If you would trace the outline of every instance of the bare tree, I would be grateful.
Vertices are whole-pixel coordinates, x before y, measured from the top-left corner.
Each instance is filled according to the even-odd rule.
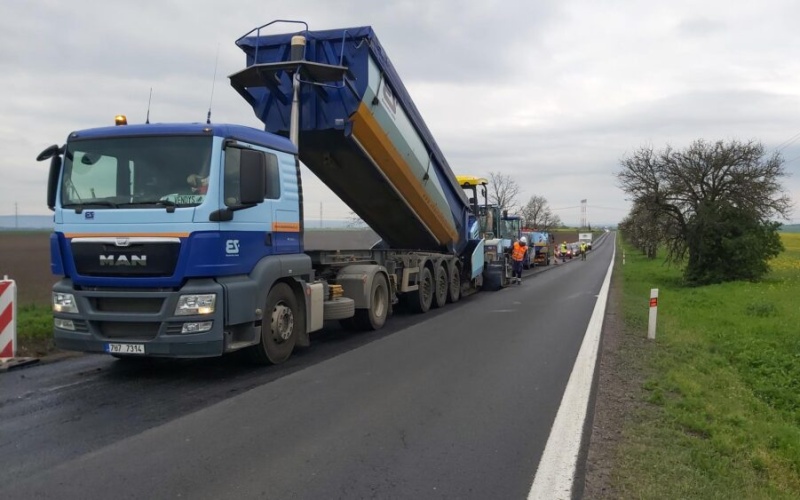
[[[658,153],[650,147],[642,147],[621,161],[621,170],[616,174],[619,185],[631,198],[635,207],[658,226],[649,234],[658,235],[659,241],[666,244],[667,258],[674,262],[683,262],[688,255],[686,276],[689,281],[704,283],[746,278],[754,279],[766,273],[768,260],[779,252],[780,240],[777,236],[777,224],[772,219],[776,217],[788,218],[791,210],[791,200],[784,192],[779,180],[786,175],[783,158],[777,152],[768,157],[762,144],[754,141],[743,143],[738,141],[709,143],[699,139],[682,152],[669,147]],[[639,217],[639,224],[646,219]]]
[[[554,214],[549,206],[547,199],[543,196],[533,195],[522,209],[521,212],[526,227],[542,231],[546,231],[561,224],[560,217]]]
[[[489,202],[499,207],[501,211],[504,210],[511,212],[515,210],[517,206],[517,198],[521,190],[520,186],[510,175],[498,172],[490,172],[489,198]]]

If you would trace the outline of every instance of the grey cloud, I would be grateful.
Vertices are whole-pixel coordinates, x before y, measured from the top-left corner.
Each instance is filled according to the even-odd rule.
[[[686,36],[703,37],[724,31],[726,27],[724,23],[722,22],[706,18],[694,18],[690,19],[686,19],[679,23],[676,29],[679,35]]]

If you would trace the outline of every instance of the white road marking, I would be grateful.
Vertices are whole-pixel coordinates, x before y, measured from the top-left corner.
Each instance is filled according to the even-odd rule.
[[[570,499],[584,427],[598,352],[601,332],[607,301],[616,250],[614,245],[611,261],[592,314],[579,352],[567,385],[528,496],[528,500],[553,499]]]

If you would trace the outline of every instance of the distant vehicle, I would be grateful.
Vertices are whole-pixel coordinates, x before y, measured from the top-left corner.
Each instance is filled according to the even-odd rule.
[[[590,231],[589,233],[579,233],[578,242],[579,243],[586,243],[588,251],[592,249],[592,243],[593,235]]]

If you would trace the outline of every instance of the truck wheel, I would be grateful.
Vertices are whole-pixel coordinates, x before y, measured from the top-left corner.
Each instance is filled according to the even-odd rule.
[[[448,296],[448,301],[452,303],[458,302],[460,300],[461,292],[461,284],[460,271],[457,265],[453,265],[450,274]]]
[[[290,287],[284,283],[278,283],[272,288],[267,297],[262,324],[261,342],[249,348],[249,353],[252,359],[260,364],[279,364],[285,362],[290,356],[295,346],[297,335],[297,329],[300,324],[296,298]]]
[[[370,307],[367,309],[359,309],[355,310],[354,323],[357,329],[365,331],[376,330],[380,329],[385,323],[388,315],[389,307],[389,295],[388,286],[385,276],[379,273],[374,277],[370,293]]]
[[[413,311],[420,313],[425,313],[430,309],[434,293],[434,286],[432,273],[428,267],[424,267],[420,270],[418,284],[418,290],[409,293],[410,305]]]
[[[433,303],[432,305],[436,308],[440,308],[445,306],[447,302],[448,291],[449,287],[449,282],[445,265],[445,263],[436,267],[435,278],[435,291]]]

